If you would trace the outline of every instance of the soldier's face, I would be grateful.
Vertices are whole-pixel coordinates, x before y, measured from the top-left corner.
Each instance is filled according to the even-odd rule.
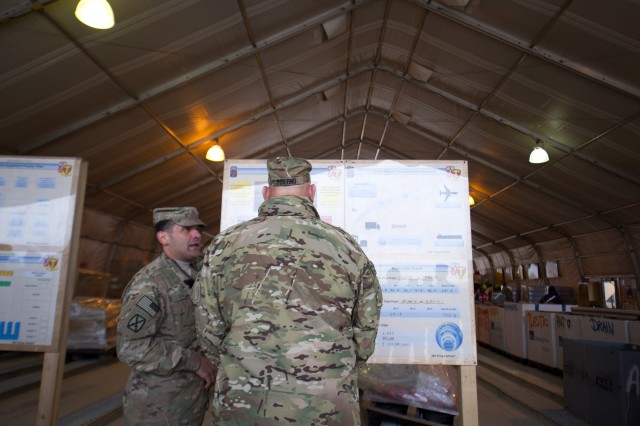
[[[174,224],[169,230],[158,232],[157,236],[159,241],[162,245],[166,255],[173,259],[188,262],[195,260],[200,254],[201,233],[199,227],[195,226],[190,227],[186,227]]]

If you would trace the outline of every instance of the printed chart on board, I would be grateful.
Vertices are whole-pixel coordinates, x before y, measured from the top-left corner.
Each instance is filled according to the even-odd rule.
[[[75,204],[74,173],[78,173],[77,161],[66,159],[42,159],[1,157],[0,162],[0,344],[51,345],[59,293],[61,263],[71,235],[73,213]]]
[[[312,182],[317,185],[316,207],[323,220],[346,230],[356,239],[374,264],[383,290],[384,301],[375,352],[368,362],[381,363],[472,365],[476,363],[472,286],[472,262],[468,192],[467,164],[463,161],[346,161],[312,160]],[[221,229],[254,217],[262,200],[262,188],[267,182],[266,162],[262,160],[229,160],[225,167]]]

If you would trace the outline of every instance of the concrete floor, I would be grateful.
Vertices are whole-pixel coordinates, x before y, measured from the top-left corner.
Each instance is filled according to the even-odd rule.
[[[70,414],[110,396],[116,395],[122,392],[130,370],[126,365],[117,362],[112,364],[93,369],[80,374],[69,377],[63,381],[59,418],[63,419]],[[478,379],[478,416],[480,425],[495,426],[533,426],[550,424],[545,419],[528,410],[520,408],[502,394]],[[4,426],[20,426],[36,424],[36,415],[39,393],[39,389],[35,388],[0,400],[0,424]],[[489,357],[489,362],[503,364],[515,370],[529,368],[491,353],[487,354],[481,347],[479,354]],[[560,378],[551,374],[540,371],[535,373],[542,382],[546,382],[551,386],[557,386]],[[122,418],[109,422],[108,426],[120,426],[124,424]],[[204,424],[208,425],[210,419],[206,418]]]

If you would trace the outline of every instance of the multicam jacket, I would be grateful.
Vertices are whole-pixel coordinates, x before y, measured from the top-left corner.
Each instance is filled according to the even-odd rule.
[[[323,425],[360,425],[356,366],[365,362],[373,352],[382,301],[381,291],[374,267],[352,237],[342,230],[321,221],[312,203],[305,198],[292,196],[270,198],[261,205],[258,217],[231,228],[217,236],[205,252],[204,263],[193,290],[193,298],[196,305],[196,325],[203,350],[219,369],[212,404],[212,423],[216,425],[258,425],[293,424],[302,426]]]
[[[184,281],[189,277],[170,258],[162,254],[136,274],[123,292],[122,299],[122,309],[118,319],[117,334],[117,351],[119,359],[130,366],[132,370],[125,389],[123,402],[125,423],[131,425],[157,424],[178,425],[201,425],[207,408],[209,391],[204,389],[204,381],[194,373],[199,369],[201,353],[197,341],[194,318],[194,307],[190,298],[190,288]]]

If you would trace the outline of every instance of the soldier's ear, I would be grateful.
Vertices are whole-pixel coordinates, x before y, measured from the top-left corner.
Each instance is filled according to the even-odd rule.
[[[166,231],[158,231],[156,234],[157,239],[160,244],[164,246],[167,245],[168,245],[169,241],[168,235]]]
[[[306,193],[306,194],[310,201],[313,203],[315,198],[316,192],[316,188],[315,184],[310,184],[307,186]]]

